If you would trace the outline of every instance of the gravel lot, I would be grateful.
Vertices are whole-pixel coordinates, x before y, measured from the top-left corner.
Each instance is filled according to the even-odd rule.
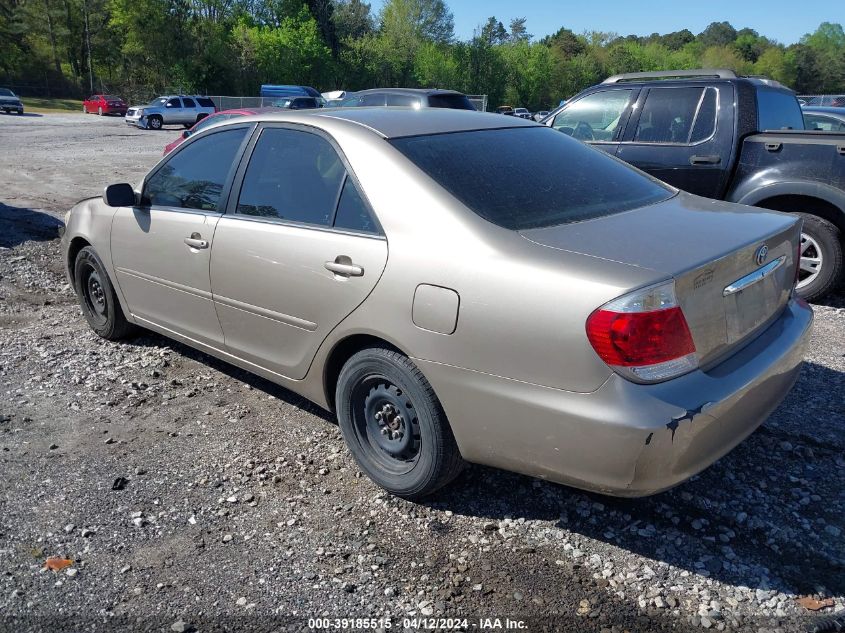
[[[607,498],[475,465],[434,498],[416,504],[389,497],[358,473],[331,418],[294,394],[157,335],[149,334],[119,345],[100,340],[89,331],[61,270],[56,220],[78,199],[99,193],[108,182],[139,180],[178,131],[139,131],[115,119],[78,115],[0,116],[0,447],[0,629],[62,631],[305,630],[312,617],[392,618],[393,628],[401,628],[405,617],[439,616],[468,619],[466,629],[478,630],[487,618],[519,620],[530,630],[603,631],[801,631],[835,615],[845,619],[845,294],[816,307],[816,324],[805,369],[795,389],[764,426],[729,455],[691,481],[667,493],[638,501]],[[58,572],[43,569],[48,556],[72,558],[72,566]],[[815,613],[795,601],[807,595],[830,605]]]

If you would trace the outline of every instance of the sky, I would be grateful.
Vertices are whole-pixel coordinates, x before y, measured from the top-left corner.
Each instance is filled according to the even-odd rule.
[[[845,17],[842,0],[803,0],[798,3],[787,0],[707,0],[703,2],[690,0],[604,0],[600,2],[560,0],[531,0],[520,2],[512,0],[445,0],[454,15],[456,37],[468,40],[489,16],[494,16],[507,27],[511,17],[526,17],[528,32],[539,38],[552,33],[564,26],[578,34],[588,31],[616,32],[620,35],[648,35],[654,32],[663,34],[687,28],[695,34],[700,33],[710,22],[727,20],[736,28],[749,27],[770,38],[787,45],[797,42],[805,34],[813,31],[824,21],[843,23]],[[371,0],[372,9],[377,14],[384,0]]]

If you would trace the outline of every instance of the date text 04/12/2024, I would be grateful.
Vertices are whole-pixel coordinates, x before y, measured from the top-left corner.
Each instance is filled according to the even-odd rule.
[[[395,627],[407,630],[467,630],[471,629],[484,630],[522,630],[527,629],[527,624],[524,620],[505,618],[479,618],[474,620],[466,618],[429,618],[421,617],[403,618],[395,622],[390,617],[385,618],[310,618],[308,622],[308,628],[314,630],[389,630]]]

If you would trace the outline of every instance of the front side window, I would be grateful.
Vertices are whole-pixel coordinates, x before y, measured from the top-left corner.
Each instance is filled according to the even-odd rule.
[[[144,188],[143,198],[145,205],[212,211],[219,211],[222,191],[239,149],[247,132],[247,128],[239,128],[214,133],[188,144],[174,155],[146,181]]]
[[[181,102],[179,98],[173,98],[169,99],[166,104],[166,107],[171,108],[181,108]]]
[[[253,216],[276,218],[288,221],[325,226],[331,225],[342,183],[346,175],[345,168],[337,153],[328,141],[315,134],[291,129],[270,128],[263,130],[250,159],[241,187],[236,213]]]
[[[651,88],[644,103],[633,142],[645,143],[688,144],[701,141],[711,136],[715,128],[716,112],[716,90],[697,87]]]
[[[551,127],[581,141],[611,141],[615,138],[621,118],[625,111],[631,98],[632,89],[602,91],[588,95],[573,103],[555,117]]]
[[[427,135],[392,139],[390,143],[465,206],[483,218],[501,227],[517,230],[545,227],[592,219],[656,203],[674,195],[672,190],[603,152],[541,126],[524,127]]]

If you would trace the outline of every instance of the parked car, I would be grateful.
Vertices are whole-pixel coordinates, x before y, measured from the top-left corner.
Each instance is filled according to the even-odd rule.
[[[117,114],[123,116],[127,113],[128,105],[119,97],[112,95],[97,94],[99,95],[94,95],[83,101],[83,112],[86,114],[91,113],[95,113],[101,116],[108,114]]]
[[[251,108],[234,109],[222,111],[211,114],[197,122],[194,126],[189,129],[184,130],[180,135],[165,147],[163,155],[167,155],[177,147],[185,140],[194,134],[213,125],[229,119],[245,116],[253,115],[268,111],[273,111],[272,107],[268,108]]]
[[[278,98],[302,96],[307,97],[315,97],[321,104],[325,105],[325,100],[320,92],[311,86],[291,85],[278,85],[266,84],[261,86],[260,92],[260,96],[264,98]]]
[[[314,109],[323,107],[323,101],[311,96],[305,97],[299,96],[301,97],[288,97],[276,100],[272,103],[273,107],[297,110],[304,109]]]
[[[831,132],[845,132],[845,107],[833,107],[807,106],[801,108],[806,130],[811,130]]]
[[[321,95],[325,101],[325,107],[339,107],[344,98],[351,95],[354,93],[343,90],[336,90],[321,93]]]
[[[703,196],[798,214],[803,218],[802,263],[798,289],[801,295],[813,301],[824,296],[843,281],[843,236],[845,232],[845,136],[805,130],[802,111],[793,92],[770,79],[739,77],[730,70],[705,69],[697,70],[633,73],[614,76],[580,93],[555,112],[544,123],[630,163],[676,187]]]
[[[714,462],[750,434],[784,398],[797,377],[813,314],[807,303],[793,295],[801,222],[797,217],[684,194],[562,134],[519,118],[443,109],[348,108],[324,116],[288,111],[230,120],[195,134],[162,160],[136,185],[114,184],[69,211],[62,241],[64,262],[88,324],[109,341],[128,335],[134,326],[148,328],[258,374],[337,413],[344,440],[361,469],[389,492],[412,499],[432,492],[455,477],[464,461],[486,464],[609,494],[632,496],[651,494],[678,484]]]
[[[428,89],[383,88],[363,90],[350,94],[340,102],[340,107],[382,106],[393,107],[434,108],[477,110],[471,101],[462,93],[450,90]]]
[[[514,108],[508,105],[503,105],[495,108],[495,113],[498,114],[513,116],[514,114]]]
[[[22,116],[24,112],[24,107],[19,97],[11,90],[7,88],[0,88],[0,109],[2,109],[4,113],[8,114],[14,112]]]
[[[172,95],[159,97],[146,106],[133,106],[128,109],[125,117],[126,123],[138,127],[156,130],[161,129],[163,125],[180,124],[187,128],[191,127],[202,119],[218,111],[209,97],[197,96]]]
[[[533,114],[532,119],[538,122],[545,118],[545,117],[549,115],[550,112],[545,110],[541,110]]]
[[[513,115],[520,118],[527,119],[531,119],[531,114],[528,109],[519,107],[520,108],[514,108]]]

